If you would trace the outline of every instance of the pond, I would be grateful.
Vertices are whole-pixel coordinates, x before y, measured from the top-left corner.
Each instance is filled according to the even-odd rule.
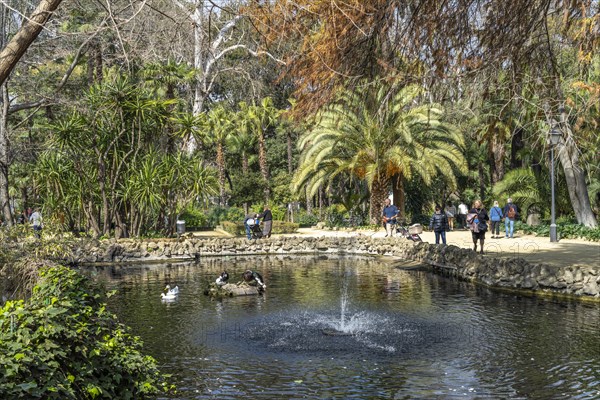
[[[407,266],[398,261],[379,258],[335,257],[265,257],[204,258],[197,264],[188,264],[98,267],[94,270],[118,293],[111,298],[110,308],[143,339],[146,351],[158,360],[164,372],[171,373],[178,388],[177,398],[195,399],[372,398],[403,399],[459,398],[600,399],[600,305],[502,293]],[[265,277],[267,289],[264,295],[211,300],[203,291],[225,268],[236,282],[247,268],[258,271]],[[181,292],[175,301],[163,302],[159,295],[166,284],[177,285]]]

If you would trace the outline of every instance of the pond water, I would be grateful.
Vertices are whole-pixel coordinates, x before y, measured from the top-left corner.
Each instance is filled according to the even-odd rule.
[[[146,351],[158,360],[164,372],[171,373],[178,388],[177,398],[196,399],[270,399],[313,398],[359,399],[372,398],[400,399],[465,398],[564,399],[600,399],[600,305],[506,294],[405,266],[397,261],[378,258],[335,257],[230,257],[206,259],[197,264],[184,264],[106,267],[94,269],[118,293],[111,298],[110,308],[143,339]],[[264,295],[212,300],[202,292],[225,268],[237,282],[246,268],[259,271],[266,280],[267,290]],[[162,302],[159,294],[166,284],[178,285],[180,293],[176,301]]]

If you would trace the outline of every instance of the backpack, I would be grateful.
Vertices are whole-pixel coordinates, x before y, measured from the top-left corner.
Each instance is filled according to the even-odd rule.
[[[514,205],[510,205],[507,212],[507,217],[510,219],[514,219],[516,216],[516,209]]]

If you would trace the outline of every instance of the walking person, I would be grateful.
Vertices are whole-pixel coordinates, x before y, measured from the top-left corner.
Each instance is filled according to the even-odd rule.
[[[472,238],[474,246],[473,249],[477,253],[477,240],[480,244],[480,254],[484,254],[484,250],[485,233],[488,229],[487,222],[489,219],[488,213],[483,206],[480,200],[476,200],[472,207],[467,215],[467,223],[469,224],[472,234]]]
[[[461,202],[458,207],[458,217],[457,221],[460,226],[461,230],[466,228],[466,216],[468,213],[468,208],[464,202]]]
[[[385,237],[392,236],[394,235],[395,228],[397,220],[396,221],[399,210],[395,205],[391,204],[391,201],[388,197],[385,201],[385,204],[382,213],[383,222],[385,223],[386,233]]]
[[[34,232],[34,236],[39,239],[41,236],[41,232],[43,228],[43,221],[41,213],[40,213],[38,208],[35,208],[32,214],[30,215],[29,220],[32,223]]]
[[[503,209],[503,213],[505,226],[505,238],[513,238],[515,220],[518,218],[519,212],[517,205],[513,203],[511,198],[508,198],[507,203]]]
[[[500,224],[503,216],[503,210],[499,206],[499,202],[494,200],[494,206],[490,209],[491,229],[492,234],[491,238],[501,238],[499,232],[500,228]]]
[[[429,229],[434,231],[435,235],[436,244],[439,244],[440,236],[444,245],[446,244],[446,236],[445,232],[449,229],[447,214],[442,211],[440,206],[436,206],[435,211],[430,220]]]
[[[264,208],[262,213],[258,215],[258,218],[262,220],[263,222],[263,238],[269,238],[271,235],[272,227],[272,223],[273,219],[271,210],[270,210],[268,205],[264,205]]]
[[[445,210],[445,211],[448,221],[449,230],[454,230],[454,221],[457,214],[457,210],[455,206],[450,202],[449,201]]]

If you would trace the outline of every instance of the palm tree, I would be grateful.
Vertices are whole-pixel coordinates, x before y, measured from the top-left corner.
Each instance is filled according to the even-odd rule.
[[[240,112],[242,113],[244,121],[256,136],[258,144],[258,153],[259,165],[262,177],[265,182],[265,202],[268,202],[270,196],[269,177],[265,136],[267,132],[275,126],[281,113],[278,109],[274,107],[272,98],[267,97],[262,100],[259,105],[249,106],[245,103],[240,103]]]
[[[220,190],[219,194],[220,198],[219,202],[221,206],[225,206],[226,201],[225,184],[226,177],[225,150],[225,145],[230,134],[232,134],[235,128],[235,122],[232,113],[227,111],[223,106],[219,105],[211,110],[207,116],[206,122],[207,138],[209,142],[215,145],[216,151],[216,163],[218,171],[219,182]]]
[[[299,145],[302,151],[300,165],[293,182],[292,190],[299,192],[305,185],[312,196],[321,185],[329,183],[339,174],[350,174],[366,181],[370,191],[370,217],[372,223],[377,223],[384,201],[388,196],[392,176],[397,175],[400,180],[410,179],[415,173],[428,185],[434,176],[441,175],[452,186],[456,185],[455,177],[457,172],[466,172],[466,163],[462,152],[463,138],[453,127],[441,121],[444,113],[441,107],[434,105],[416,105],[420,89],[416,86],[407,86],[396,92],[388,85],[378,85],[366,87],[365,92],[344,91],[337,101],[322,112],[315,128],[300,138]]]

